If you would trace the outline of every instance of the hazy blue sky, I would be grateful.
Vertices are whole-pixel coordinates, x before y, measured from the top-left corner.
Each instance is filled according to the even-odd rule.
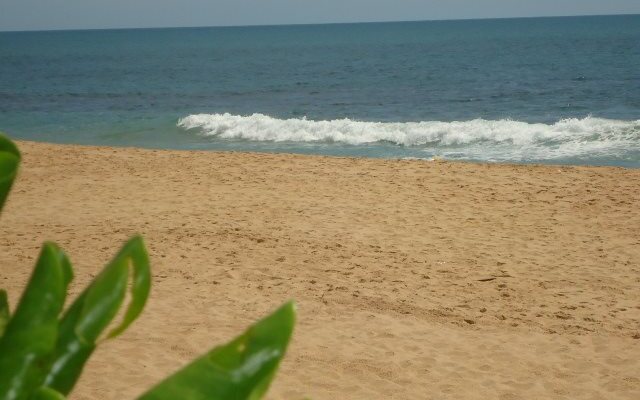
[[[141,27],[240,25],[382,21],[502,17],[606,14],[640,14],[640,0],[0,0],[0,30],[25,30],[50,29]]]

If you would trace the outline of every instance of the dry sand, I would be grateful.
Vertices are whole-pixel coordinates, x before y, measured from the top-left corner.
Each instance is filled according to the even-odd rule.
[[[217,343],[225,342],[290,297],[299,301],[299,320],[292,345],[269,395],[273,399],[490,399],[640,399],[640,170],[613,168],[525,166],[336,158],[287,155],[162,151],[51,145],[21,142],[25,162],[0,224],[0,285],[9,289],[13,305],[27,280],[42,240],[55,240],[68,251],[77,269],[72,291],[77,294],[131,233],[143,233],[152,259],[154,286],[145,314],[121,338],[104,344],[91,360],[72,399],[128,399]]]

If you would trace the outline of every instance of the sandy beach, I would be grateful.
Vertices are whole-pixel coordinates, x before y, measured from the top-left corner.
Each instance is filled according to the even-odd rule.
[[[121,338],[104,343],[92,358],[71,399],[130,399],[204,351],[237,335],[252,322],[291,298],[298,302],[299,318],[291,347],[270,392],[269,399],[531,399],[640,399],[640,169],[507,165],[239,153],[152,150],[54,145],[19,141],[24,158],[21,173],[0,221],[0,285],[8,290],[14,306],[29,276],[43,240],[54,240],[70,254],[77,275],[71,289],[75,296],[133,233],[142,233],[149,249],[154,277],[152,294],[144,314]]]

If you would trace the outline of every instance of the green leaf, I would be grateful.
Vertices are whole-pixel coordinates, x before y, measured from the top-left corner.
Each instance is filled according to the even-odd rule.
[[[144,308],[150,291],[151,282],[151,278],[149,258],[142,237],[136,236],[130,240],[123,250],[126,255],[130,259],[132,268],[133,280],[131,287],[131,300],[122,322],[109,333],[108,337],[113,338],[119,335],[126,330],[131,323],[140,315]]]
[[[4,334],[0,341],[0,400],[27,399],[33,389],[39,387],[45,376],[44,366],[46,358],[55,348],[58,328],[58,316],[64,305],[67,287],[72,278],[71,267],[65,254],[54,243],[45,243],[31,278],[13,315],[6,327]]]
[[[10,316],[10,311],[7,296],[6,290],[0,290],[0,338],[2,337],[6,326],[9,320]]]
[[[42,387],[35,392],[30,398],[29,400],[65,400],[64,396],[58,392],[50,388]]]
[[[0,134],[0,211],[1,211],[17,173],[18,167],[20,160],[20,154],[15,144],[4,135]]]
[[[20,155],[19,151],[16,145],[5,135],[1,132],[0,133],[0,152],[6,152],[11,153],[19,157]]]
[[[50,361],[51,368],[44,382],[45,386],[50,387],[66,395],[70,392],[79,377],[86,362],[97,346],[98,339],[115,317],[125,298],[127,286],[131,274],[132,280],[130,302],[122,321],[106,338],[112,338],[124,331],[141,313],[149,294],[151,277],[148,256],[141,237],[137,236],[126,243],[119,253],[94,280],[91,284],[76,300],[66,312],[60,323],[60,330],[54,353]]]
[[[271,315],[251,327],[242,335],[225,345],[212,350],[162,382],[140,397],[139,400],[167,400],[172,399],[207,400],[258,400],[265,394],[285,352],[293,330],[295,319],[295,306],[293,302],[288,302]]]

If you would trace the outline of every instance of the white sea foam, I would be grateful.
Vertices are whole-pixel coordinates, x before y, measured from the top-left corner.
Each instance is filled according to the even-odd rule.
[[[178,126],[187,130],[194,130],[200,135],[226,139],[281,142],[319,142],[357,145],[384,142],[402,146],[430,149],[439,149],[438,153],[443,155],[460,154],[460,158],[472,158],[504,160],[549,159],[567,157],[579,157],[587,155],[614,156],[631,151],[640,152],[640,120],[625,121],[588,117],[580,119],[564,119],[553,124],[531,123],[509,120],[487,120],[479,119],[457,122],[430,121],[398,123],[364,122],[345,119],[326,121],[316,121],[303,119],[279,119],[260,114],[242,116],[227,114],[198,114],[179,119]]]

